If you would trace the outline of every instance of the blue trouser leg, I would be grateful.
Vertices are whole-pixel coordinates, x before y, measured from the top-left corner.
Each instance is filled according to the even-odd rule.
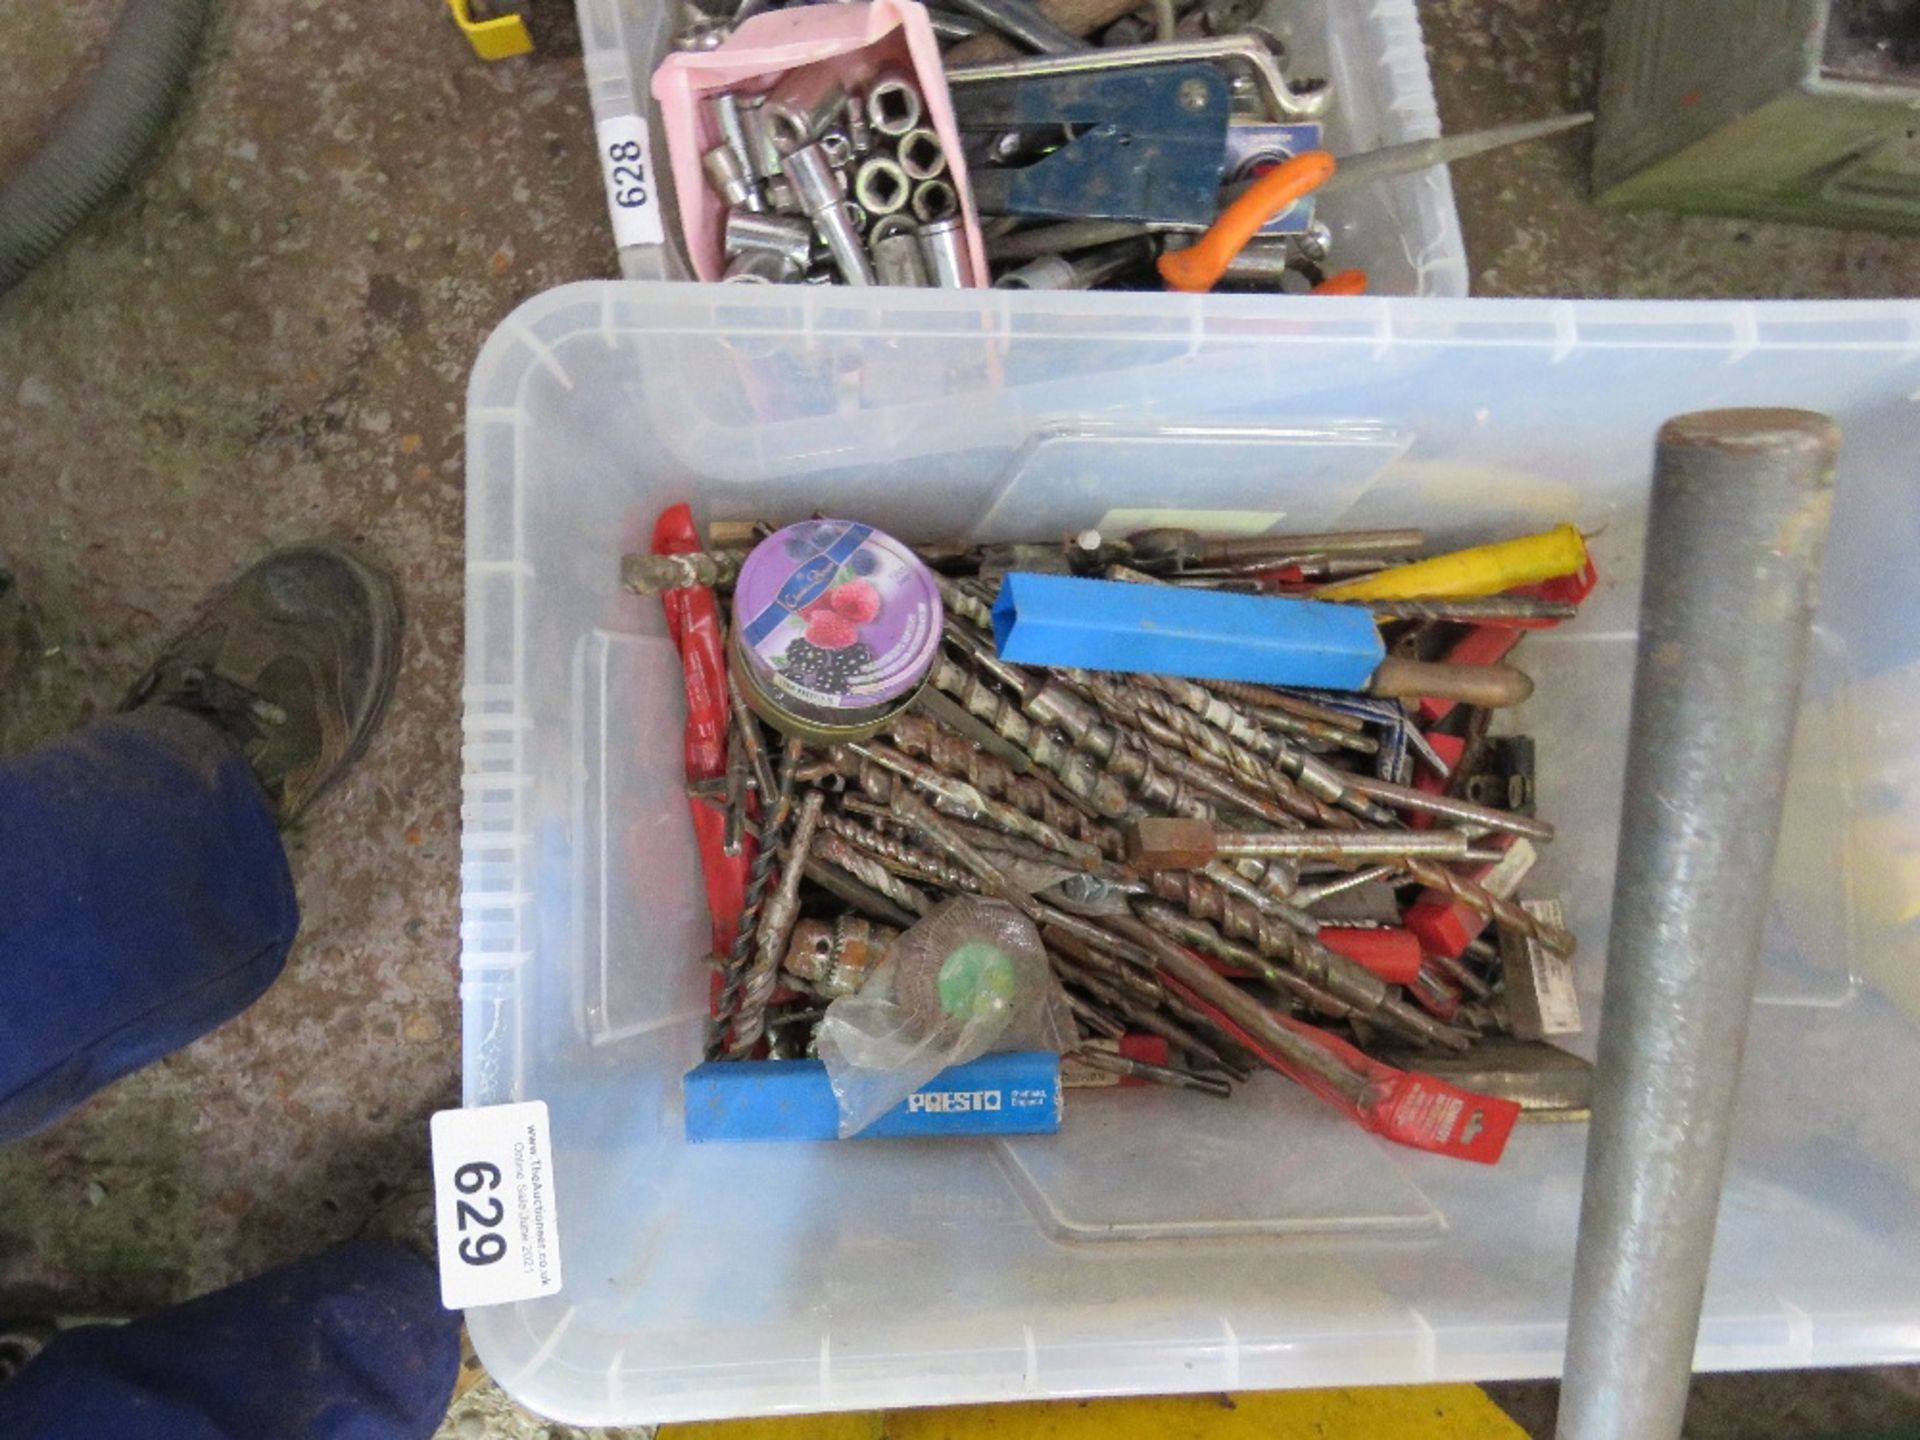
[[[279,975],[299,923],[291,878],[275,822],[245,760],[207,723],[175,709],[156,706],[102,720],[60,740],[0,761],[0,1142],[31,1135],[113,1080],[195,1039],[242,1010]]]
[[[357,1242],[119,1327],[89,1326],[60,1335],[11,1381],[0,1385],[0,1435],[10,1440],[429,1440],[445,1414],[459,1368],[459,1316],[440,1308],[433,1268],[395,1243]]]

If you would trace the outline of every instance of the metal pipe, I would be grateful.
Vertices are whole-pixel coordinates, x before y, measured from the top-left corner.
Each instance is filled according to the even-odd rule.
[[[1818,562],[1826,537],[1838,431],[1827,417],[1793,409],[1707,411],[1670,420],[1659,432],[1648,526],[1641,631],[1589,1147],[1557,1434],[1563,1440],[1664,1440],[1681,1434],[1784,795]]]

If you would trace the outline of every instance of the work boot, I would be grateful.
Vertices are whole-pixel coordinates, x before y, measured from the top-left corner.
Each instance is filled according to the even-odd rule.
[[[363,752],[388,703],[398,669],[401,613],[397,587],[391,576],[336,544],[312,543],[272,552],[213,597],[132,689],[123,709],[164,703],[209,721],[245,755],[281,827],[289,825]]]

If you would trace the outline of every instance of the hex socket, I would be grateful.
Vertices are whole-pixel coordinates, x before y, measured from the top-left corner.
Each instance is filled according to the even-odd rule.
[[[928,272],[935,286],[942,288],[966,288],[974,283],[963,223],[957,215],[922,226],[919,232],[919,241]]]
[[[710,184],[731,209],[753,212],[764,210],[765,202],[753,180],[730,145],[722,144],[704,152],[702,166]]]
[[[890,286],[925,288],[931,284],[917,235],[910,229],[893,231],[873,238],[871,245],[878,284]]]
[[[907,174],[900,164],[883,156],[875,155],[864,161],[855,172],[852,184],[852,196],[870,216],[882,216],[902,210],[909,203],[911,188]]]
[[[723,283],[748,284],[788,284],[798,282],[804,273],[802,268],[793,264],[785,257],[773,251],[748,251],[734,256],[729,260],[723,275]]]
[[[788,71],[766,96],[765,109],[774,123],[776,138],[784,138],[789,149],[812,141],[837,120],[847,102],[847,94],[839,79],[823,65],[810,65]]]
[[[871,127],[880,134],[891,136],[903,136],[918,125],[924,112],[919,89],[905,76],[896,73],[880,76],[868,88],[865,107]]]
[[[937,131],[920,125],[908,131],[899,138],[897,152],[900,166],[911,180],[918,182],[929,180],[944,173],[948,167],[946,153]]]
[[[734,210],[726,218],[724,249],[729,256],[746,253],[772,253],[803,269],[810,261],[813,242],[813,228],[808,221],[799,217],[757,214]]]
[[[958,208],[958,197],[952,186],[946,180],[938,178],[922,182],[913,189],[911,201],[912,214],[924,225],[954,216]]]

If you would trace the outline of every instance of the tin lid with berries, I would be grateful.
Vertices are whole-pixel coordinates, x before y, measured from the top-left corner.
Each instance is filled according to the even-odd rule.
[[[760,543],[743,562],[733,595],[733,664],[752,708],[781,732],[824,743],[874,734],[913,699],[929,674],[938,652],[944,616],[933,574],[909,548],[886,533],[854,521],[820,519],[787,526]]]

